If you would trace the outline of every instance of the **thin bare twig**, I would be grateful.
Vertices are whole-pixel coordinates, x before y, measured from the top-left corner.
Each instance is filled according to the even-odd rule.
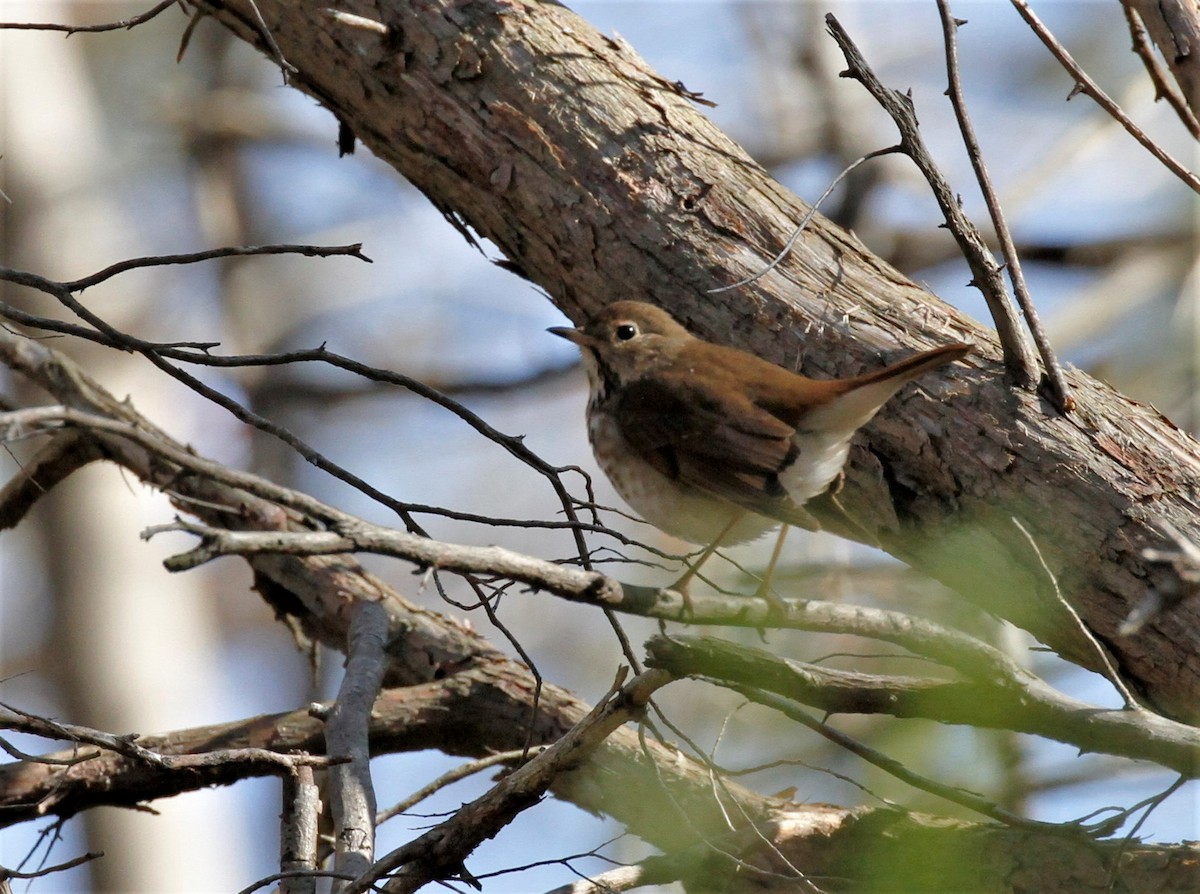
[[[224,247],[197,252],[143,257],[122,260],[86,277],[73,281],[62,282],[57,285],[69,292],[79,292],[130,270],[161,266],[193,264],[220,258],[288,254],[320,258],[347,256],[373,264],[372,259],[362,253],[362,242],[339,246],[325,246],[301,244],[275,244],[260,246],[240,246]]]
[[[758,841],[758,847],[771,855],[771,860],[783,869],[766,870],[746,862],[738,856],[706,836],[706,845],[715,853],[746,871],[788,880],[802,894],[821,894],[820,889],[806,877],[803,871],[791,861],[774,840],[763,833],[755,819],[729,790],[729,785],[713,758],[707,753],[656,705],[651,705],[656,715],[691,751],[707,770],[713,795],[713,802],[723,810],[727,827],[732,831],[744,825]],[[739,823],[727,810],[728,803],[737,811],[743,822]],[[666,745],[666,740],[654,729],[656,737]],[[640,726],[654,728],[647,719]],[[643,736],[641,728],[638,735]]]
[[[825,20],[829,31],[845,56],[849,68],[839,76],[857,79],[893,119],[901,134],[900,150],[911,158],[929,184],[948,226],[973,274],[973,284],[980,289],[992,315],[1003,352],[1006,374],[1017,387],[1033,387],[1038,379],[1036,361],[1021,325],[1019,316],[1005,285],[1001,269],[992,256],[977,228],[963,212],[957,197],[925,146],[921,136],[911,96],[886,87],[873,72],[860,51],[834,15],[827,13]]]
[[[979,143],[969,116],[959,74],[957,43],[957,28],[966,21],[953,18],[947,0],[936,0],[942,23],[949,85],[949,97],[978,183],[988,208],[994,229],[999,240],[1015,295],[1043,362],[1050,399],[1060,413],[1069,413],[1076,407],[1061,366],[1045,331],[1027,286],[1018,254],[999,199],[984,161]]]
[[[92,33],[126,29],[130,29],[154,18],[171,6],[177,4],[180,0],[162,0],[148,11],[126,19],[109,23],[89,25],[73,25],[53,23],[0,22],[0,30],[32,30],[65,32],[67,36],[77,33]]]
[[[64,723],[30,713],[0,702],[0,726],[43,737],[87,744],[137,760],[161,770],[182,770],[227,764],[264,765],[276,767],[292,774],[299,766],[327,767],[337,762],[327,757],[301,754],[283,754],[260,748],[236,748],[189,754],[168,755],[151,750],[137,744],[135,735],[115,735],[80,725]]]
[[[666,783],[662,769],[653,761],[649,743],[645,735],[646,729],[652,725],[647,720],[638,726],[638,738],[642,753],[652,768],[658,787],[673,810],[671,821],[682,822],[692,835],[696,837],[704,849],[706,861],[715,853],[739,871],[745,871],[747,875],[774,876],[774,874],[754,864],[748,863],[727,849],[712,835],[697,827],[685,806],[675,795]],[[723,825],[729,832],[737,831],[723,801],[717,795],[717,790],[711,800],[722,813]],[[801,882],[805,894],[817,894],[809,889],[810,883],[801,876],[788,878],[791,883]],[[701,750],[693,748],[694,754],[701,755]],[[709,780],[714,779],[710,770]],[[674,874],[671,879],[680,877]]]
[[[1057,603],[1062,607],[1093,652],[1105,676],[1121,696],[1127,709],[1141,712],[1146,710],[1137,700],[1124,682],[1108,651],[1099,641],[1074,608],[1063,595],[1056,576],[1049,567],[1039,546],[1026,526],[1014,516],[1010,519],[1026,539],[1051,585]]]
[[[190,17],[182,33],[176,56],[176,64],[182,62],[192,37],[202,20],[208,16],[208,12],[202,8],[197,6]]]
[[[104,856],[104,852],[89,852],[65,862],[49,866],[44,866],[36,871],[26,872],[0,867],[0,885],[4,885],[8,881],[14,879],[23,879],[28,880],[45,877],[51,874],[68,870]]]
[[[712,684],[729,688],[756,703],[772,709],[802,724],[833,743],[909,785],[1012,827],[1046,831],[1062,828],[1059,824],[1025,818],[1003,808],[994,802],[978,794],[959,787],[942,783],[912,771],[900,761],[892,758],[825,723],[812,717],[794,701],[749,685],[733,684],[711,679]],[[1120,823],[1114,827],[1110,820],[1085,828],[1090,834],[1103,835],[1111,834]]]
[[[61,766],[74,766],[80,763],[90,760],[96,756],[99,752],[89,752],[66,758],[40,757],[17,748],[5,739],[0,738],[0,749],[17,760]]]
[[[352,877],[340,872],[321,870],[304,870],[283,871],[259,879],[237,892],[237,894],[252,894],[277,881],[288,882],[298,880],[314,880],[320,878],[327,878],[336,880],[351,881]],[[287,893],[289,889],[285,884],[280,890]]]
[[[1110,872],[1109,890],[1116,890],[1115,877],[1121,856],[1134,841],[1143,825],[1160,805],[1186,783],[1191,779],[1185,775],[1180,775],[1174,782],[1162,791],[1144,800],[1129,810],[1118,814],[1118,818],[1123,822],[1133,811],[1142,807],[1146,808],[1143,813],[1133,825],[1122,840],[1120,850]]]
[[[845,178],[860,165],[869,160],[900,151],[900,147],[889,147],[884,149],[874,151],[860,157],[848,165],[833,179],[825,190],[811,206],[803,218],[794,230],[784,246],[764,268],[732,284],[707,290],[707,294],[717,294],[732,290],[757,281],[779,265],[788,255],[805,228],[815,215],[823,202]]]
[[[525,745],[526,750],[532,747],[538,716],[538,708],[544,684],[544,679],[535,660],[516,635],[501,621],[491,598],[485,593],[477,575],[463,575],[463,578],[476,594],[478,607],[482,608],[491,623],[509,643],[529,669],[535,681],[529,722]],[[435,566],[434,575],[438,582],[439,592],[449,601],[441,585]]]
[[[256,0],[248,0],[258,26],[260,36],[263,40],[270,52],[271,57],[276,61],[281,71],[284,86],[289,85],[290,75],[297,73],[298,69],[287,61],[266,22]]]
[[[620,866],[591,877],[556,887],[545,894],[616,894],[653,884],[664,885],[679,879],[680,873],[655,873],[646,871],[656,858],[650,858],[647,862],[628,866]]]
[[[0,530],[14,526],[42,495],[75,470],[101,457],[96,451],[96,445],[85,440],[78,444],[56,441],[22,467],[22,471],[0,490]],[[604,534],[626,545],[633,545],[665,558],[675,558],[602,524],[534,519],[503,518],[453,510],[438,506],[396,501],[409,512],[435,515],[454,520],[497,527],[518,527]],[[9,440],[46,434],[59,430],[60,425],[90,427],[83,420],[64,408],[51,406],[12,411],[0,414],[3,436]],[[106,430],[114,433],[133,434],[130,427],[110,418]],[[104,428],[106,424],[98,421],[107,417],[90,417]]]
[[[601,849],[610,845],[628,833],[622,833],[588,850],[553,858],[541,860],[532,860],[528,862],[509,866],[489,872],[479,874],[476,878],[481,881],[506,875],[525,872],[535,868],[550,866],[561,866],[579,876],[584,877],[572,865],[573,861],[589,858],[605,861],[610,864],[617,865],[624,865],[615,860],[600,853]]]
[[[590,494],[590,484],[585,473],[576,466],[556,467],[547,463],[516,437],[499,432],[459,402],[417,380],[390,371],[377,369],[321,348],[275,355],[213,356],[209,351],[216,343],[199,343],[168,345],[149,342],[120,331],[77,301],[72,293],[129,270],[165,264],[193,263],[223,257],[253,254],[350,255],[367,261],[358,244],[343,246],[276,245],[251,247],[227,247],[196,253],[139,258],[121,262],[88,277],[63,284],[31,273],[0,267],[0,279],[37,289],[55,298],[96,330],[35,316],[0,303],[0,313],[16,322],[76,336],[119,349],[140,353],[165,372],[228,411],[241,421],[276,437],[298,452],[305,460],[346,483],[395,512],[412,532],[425,533],[412,514],[426,511],[462,520],[488,523],[484,517],[398,501],[326,457],[285,428],[253,412],[167,361],[172,360],[224,368],[308,362],[322,362],[370,380],[402,387],[452,413],[547,479],[562,507],[565,523],[529,521],[528,526],[560,527],[571,531],[580,565],[590,568],[590,558],[576,509],[577,500],[569,493],[561,477],[570,470],[582,475]]]
[[[1030,26],[1036,35],[1074,80],[1075,84],[1067,99],[1081,92],[1089,96],[1106,112],[1113,118],[1140,144],[1168,169],[1194,191],[1200,193],[1200,178],[1154,142],[1084,70],[1037,16],[1024,0],[1010,0],[1020,15]]]
[[[376,819],[376,826],[404,813],[423,800],[454,783],[499,764],[515,764],[540,753],[543,748],[533,749],[523,748],[496,753],[483,758],[466,763],[454,768],[416,791],[408,797],[389,808],[378,813]]]

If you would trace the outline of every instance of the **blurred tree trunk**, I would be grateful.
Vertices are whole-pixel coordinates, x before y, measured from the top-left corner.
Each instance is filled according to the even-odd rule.
[[[56,679],[66,704],[47,710],[90,726],[121,731],[171,728],[194,718],[188,711],[216,705],[215,607],[204,574],[171,580],[134,535],[171,511],[164,496],[141,487],[109,465],[86,469],[54,489],[30,518],[49,580],[45,593],[56,600],[46,607],[52,634],[44,659],[46,672]],[[129,219],[104,164],[110,159],[99,96],[93,94],[84,43],[50,35],[13,37],[6,32],[2,69],[6,175],[21,186],[20,198],[4,210],[4,262],[57,275],[98,269],[127,254],[139,254],[136,225]],[[138,892],[191,889],[188,869],[195,866],[195,831],[229,822],[201,799],[156,805],[157,815],[118,809],[89,811],[85,818],[89,850],[107,853],[90,867],[94,890]],[[155,415],[180,414],[167,381],[140,360],[85,343],[75,353],[86,364],[105,368],[110,383]],[[144,312],[160,295],[127,284],[113,319],[120,325]],[[202,886],[234,889],[236,852],[224,859],[207,859]],[[28,292],[3,285],[4,298],[20,308],[29,297]],[[45,5],[38,14],[66,20],[73,7]],[[54,113],[48,116],[31,98],[52,95]]]

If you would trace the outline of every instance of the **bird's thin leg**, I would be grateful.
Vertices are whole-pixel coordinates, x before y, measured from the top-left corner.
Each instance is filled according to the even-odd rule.
[[[881,549],[883,548],[877,535],[873,532],[869,530],[852,515],[843,505],[836,495],[831,494],[830,501],[836,509],[840,512],[842,516],[861,536],[863,543],[873,545]]]
[[[790,526],[784,523],[780,529],[773,551],[764,575],[755,595],[765,599],[771,604],[773,608],[782,610],[784,605],[782,601],[771,589],[771,584],[775,568],[780,557],[785,539]]]
[[[681,595],[686,613],[690,615],[694,613],[688,588],[691,580],[698,572],[700,568],[715,551],[723,539],[746,514],[746,511],[738,511],[732,515],[729,521],[722,529],[713,541],[705,547],[698,558],[689,566],[685,572],[674,584],[667,588],[677,592]]]

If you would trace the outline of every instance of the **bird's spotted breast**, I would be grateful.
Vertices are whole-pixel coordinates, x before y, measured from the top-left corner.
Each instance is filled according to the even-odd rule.
[[[706,545],[712,542],[741,510],[678,482],[665,475],[630,448],[611,414],[598,407],[588,407],[588,434],[597,462],[623,500],[646,521],[673,536],[692,543]],[[743,518],[721,540],[722,544],[731,545],[756,539],[776,525],[777,521],[746,511]]]

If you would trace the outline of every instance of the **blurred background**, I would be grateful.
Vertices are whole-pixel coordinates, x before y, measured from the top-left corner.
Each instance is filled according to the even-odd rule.
[[[338,159],[334,118],[280,82],[279,70],[208,21],[199,24],[180,63],[175,62],[186,19],[174,8],[136,30],[77,35],[0,31],[0,264],[60,279],[77,278],[125,258],[241,244],[362,242],[372,265],[346,258],[257,257],[132,272],[84,293],[83,301],[115,325],[148,339],[218,341],[228,353],[271,352],[319,345],[442,388],[552,463],[595,470],[583,428],[584,380],[571,346],[543,332],[564,319],[537,288],[495,266],[496,249],[471,247],[418,192],[365,151]],[[112,467],[95,465],[58,487],[18,529],[0,536],[0,702],[115,732],[160,732],[293,708],[331,694],[341,674],[334,655],[314,681],[308,660],[254,592],[244,563],[230,559],[175,577],[160,565],[186,538],[139,540],[141,529],[173,518],[169,503]],[[1072,83],[1006,2],[957,3],[963,85],[988,164],[1021,248],[1030,285],[1060,355],[1195,431],[1199,420],[1195,197],[1083,95],[1067,101]],[[896,141],[893,126],[858,84],[836,77],[843,65],[822,21],[833,10],[887,85],[912,90],[925,139],[976,222],[986,219],[948,102],[940,24],[933,2],[757,2],[594,2],[572,6],[603,33],[618,33],[665,75],[718,104],[708,114],[799,195],[812,201],[850,160]],[[545,481],[445,412],[408,394],[312,366],[199,372],[202,379],[291,430],[329,457],[398,499],[509,518],[551,518],[559,507]],[[0,830],[0,865],[66,860],[87,849],[107,851],[104,861],[37,882],[35,891],[234,891],[277,869],[279,782],[264,779],[154,804],[161,815],[102,809],[53,830],[50,823]],[[836,725],[938,780],[972,789],[1036,818],[1060,822],[1152,796],[1173,782],[1172,774],[1015,735],[871,718],[838,718]],[[665,691],[661,704],[720,764],[735,769],[787,761],[740,780],[766,793],[796,786],[796,800],[875,805],[887,797],[918,810],[954,814],[957,809],[892,781],[814,736],[699,683]],[[1000,644],[1067,692],[1108,706],[1120,703],[1101,679],[1028,648],[1032,643],[882,554],[827,537],[792,534],[780,592],[883,606],[933,617]],[[57,339],[110,389],[201,454],[263,475],[383,524],[393,516],[137,359]],[[822,208],[907,274],[981,321],[988,316],[922,179],[902,157],[864,164]],[[1145,78],[1117,1],[1035,3],[1038,13],[1082,64],[1158,142],[1187,163],[1196,146]],[[499,613],[546,678],[595,701],[622,659],[609,625],[593,610],[513,589]],[[541,891],[574,878],[561,864],[492,877],[488,873],[593,850],[621,830],[570,806],[547,800],[478,851],[468,865],[490,892]],[[771,632],[771,650],[856,669],[911,670],[913,663],[879,658],[877,643]],[[574,547],[564,534],[426,519],[431,536],[568,558]],[[144,4],[0,0],[0,20],[85,23],[124,19]],[[431,752],[379,759],[375,781],[383,808],[456,763]],[[459,784],[381,829],[381,853],[485,789],[486,776]],[[1195,783],[1160,804],[1138,832],[1150,840],[1200,839]],[[398,562],[367,559],[367,565],[416,601],[462,616]],[[39,314],[57,314],[45,297],[3,286],[3,300]],[[613,514],[610,524],[673,553],[682,545]],[[676,571],[619,564],[614,571],[625,580],[661,583]],[[622,861],[645,855],[638,842],[618,838],[601,852]],[[769,542],[734,550],[736,561],[761,568]],[[720,581],[752,591],[754,582],[726,564]],[[477,611],[469,619],[503,649],[505,642]],[[601,476],[594,478],[600,503],[621,505]],[[655,625],[625,621],[636,645]],[[0,455],[5,481],[18,472],[12,456]],[[0,370],[5,395],[26,387]],[[718,633],[758,645],[754,630]],[[601,872],[605,862],[581,858],[576,869]],[[13,742],[35,753],[47,744],[16,736]]]

